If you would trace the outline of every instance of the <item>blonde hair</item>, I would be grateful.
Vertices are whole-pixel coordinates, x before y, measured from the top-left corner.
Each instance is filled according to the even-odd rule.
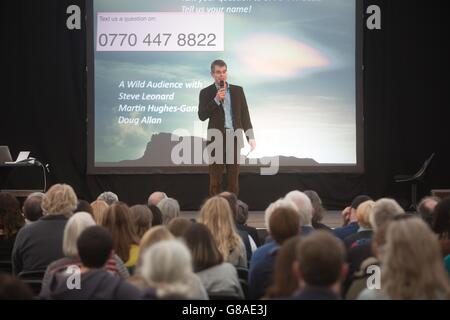
[[[44,215],[57,215],[62,214],[68,217],[73,213],[77,206],[77,197],[73,189],[70,185],[64,184],[55,184],[46,192],[41,205]]]
[[[160,225],[161,226],[156,226],[151,228],[144,234],[139,243],[140,251],[141,252],[146,251],[144,250],[150,247],[150,246],[163,240],[170,240],[174,239],[174,237],[168,229],[167,227]]]
[[[177,240],[173,239],[159,242],[153,245],[146,250],[143,255],[143,261],[141,269],[142,276],[152,288],[156,289],[156,294],[158,298],[188,298],[192,290],[191,285],[191,280],[193,276],[192,267],[192,261],[190,253],[185,244]]]
[[[164,240],[171,240],[175,238],[171,233],[166,226],[158,225],[160,226],[155,226],[146,231],[142,237],[139,244],[139,254],[136,266],[136,270],[139,274],[142,263],[142,258],[143,254],[148,248],[157,243]]]
[[[231,209],[227,200],[219,196],[214,196],[206,201],[200,211],[200,215],[199,222],[207,226],[211,231],[217,246],[225,261],[228,261],[231,252],[235,250],[240,254],[242,249],[245,248],[240,237],[236,232],[232,215]]]
[[[356,213],[357,220],[359,225],[364,228],[371,229],[372,227],[370,221],[370,215],[372,214],[372,210],[375,204],[375,202],[371,200],[367,200],[359,205],[357,208]]]
[[[386,236],[386,241],[382,258],[382,289],[390,299],[446,299],[450,298],[450,288],[448,275],[445,271],[438,241],[436,237],[425,223],[420,218],[409,218],[396,221],[392,221],[387,227]]]
[[[96,224],[101,225],[102,225],[103,220],[106,212],[109,206],[105,201],[101,200],[96,200],[91,203],[91,206],[93,210],[94,221],[95,219]]]
[[[95,222],[90,214],[86,212],[78,212],[71,216],[66,224],[64,231],[63,240],[63,252],[66,257],[78,257],[77,240],[81,233],[87,228],[91,226],[95,225]]]

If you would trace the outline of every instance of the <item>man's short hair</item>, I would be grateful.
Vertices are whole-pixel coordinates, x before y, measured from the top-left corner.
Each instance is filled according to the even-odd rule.
[[[227,65],[223,60],[217,59],[218,60],[214,60],[211,64],[211,72],[213,73],[215,70],[215,66],[222,67],[227,67]]]
[[[77,243],[78,254],[83,265],[88,268],[101,268],[105,265],[109,258],[111,254],[113,247],[113,242],[112,237],[110,233],[105,227],[99,226],[93,226],[85,229],[78,238]]]
[[[405,214],[405,211],[403,209],[395,200],[387,198],[381,198],[375,202],[375,204],[372,210],[372,214],[370,216],[370,224],[372,225],[372,229],[375,230],[385,223],[396,217],[396,216],[401,214]]]
[[[249,211],[248,205],[244,202],[238,199],[237,206],[236,223],[239,225],[245,225],[248,219]]]
[[[299,234],[300,226],[300,222],[297,211],[295,209],[287,207],[277,207],[272,213],[269,220],[270,234],[275,241],[280,245],[286,240],[290,238]]]
[[[301,276],[305,283],[310,286],[323,287],[329,287],[338,281],[341,275],[342,266],[345,262],[345,249],[342,242],[330,233],[326,231],[319,230],[311,234],[301,240],[297,248],[297,262],[300,270]]]
[[[179,216],[180,216],[180,208],[179,204],[177,200],[172,198],[165,198],[159,202],[157,206],[160,210],[162,215],[162,223],[163,225],[167,225],[171,220]]]
[[[114,203],[119,201],[118,196],[114,193],[110,191],[108,191],[101,193],[97,198],[97,200],[102,200],[104,201],[109,205],[115,204]]]
[[[366,195],[358,195],[352,200],[351,207],[352,208],[356,210],[360,204],[369,200],[372,200],[371,197],[370,197]]]
[[[301,226],[311,225],[312,221],[313,208],[311,201],[307,195],[297,189],[286,194],[285,199],[289,200],[293,202],[297,208]]]
[[[39,219],[39,218],[43,216],[43,212],[41,207],[43,196],[44,198],[44,193],[38,192],[29,195],[26,199],[23,206],[23,211],[25,218],[29,221],[35,221]]]
[[[433,196],[425,196],[419,203],[417,207],[417,212],[421,217],[424,221],[426,221],[430,226],[431,224],[432,218],[432,214],[436,205],[440,202],[440,198]],[[429,205],[430,202],[435,202],[435,205],[431,207]]]
[[[160,191],[156,191],[152,193],[151,193],[148,198],[148,206],[154,205],[156,206],[162,200],[168,198],[168,197],[166,194],[166,193]]]
[[[221,193],[218,195],[226,199],[230,206],[231,211],[233,216],[233,221],[236,222],[237,216],[237,204],[238,200],[237,196],[233,193],[228,191],[225,191]]]

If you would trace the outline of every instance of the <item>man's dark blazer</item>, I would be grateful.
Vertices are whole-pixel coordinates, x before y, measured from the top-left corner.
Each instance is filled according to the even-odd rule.
[[[201,90],[199,97],[199,102],[198,115],[200,120],[203,121],[209,118],[208,129],[217,129],[224,132],[225,114],[222,106],[217,105],[214,99],[217,93],[216,85],[213,82],[213,84]],[[247,136],[247,140],[254,139],[253,130],[248,129],[253,129],[244,92],[242,87],[234,85],[229,85],[233,123],[233,130],[242,129]]]

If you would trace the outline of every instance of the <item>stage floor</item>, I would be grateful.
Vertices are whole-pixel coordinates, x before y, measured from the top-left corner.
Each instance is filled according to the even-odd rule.
[[[322,221],[324,224],[332,228],[338,227],[342,225],[342,220],[340,211],[335,211],[329,210],[325,215]],[[265,229],[264,216],[264,211],[250,211],[249,214],[248,225],[252,226],[259,229]],[[180,216],[190,219],[192,218],[197,219],[199,214],[199,211],[182,211]]]

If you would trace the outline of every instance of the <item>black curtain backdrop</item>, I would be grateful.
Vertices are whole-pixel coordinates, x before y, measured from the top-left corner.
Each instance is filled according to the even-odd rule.
[[[393,197],[403,202],[409,198],[409,185],[396,185],[393,181],[393,174],[415,172],[432,152],[436,152],[425,182],[419,189],[419,194],[423,195],[436,188],[450,188],[448,140],[450,133],[448,122],[449,94],[449,59],[447,17],[441,1],[391,0],[366,1],[363,8],[374,3],[382,8],[382,30],[364,30],[364,86],[365,174],[281,174],[274,176],[242,174],[240,180],[241,191],[240,198],[248,203],[251,210],[263,210],[271,202],[293,189],[313,189],[319,192],[328,208],[340,208],[348,204],[354,196],[365,193],[375,198],[386,196]],[[87,123],[86,88],[86,30],[83,19],[82,30],[70,30],[66,29],[67,7],[73,4],[80,6],[83,17],[85,13],[85,1],[49,0],[15,0],[1,2],[2,14],[2,80],[0,122],[0,145],[8,145],[14,158],[22,150],[30,150],[33,156],[50,165],[49,184],[64,182],[73,186],[80,198],[92,200],[102,191],[111,190],[129,204],[144,203],[151,191],[160,190],[179,200],[183,209],[197,209],[207,195],[208,175],[86,175]],[[39,175],[17,173],[11,184],[15,187],[28,187]]]

